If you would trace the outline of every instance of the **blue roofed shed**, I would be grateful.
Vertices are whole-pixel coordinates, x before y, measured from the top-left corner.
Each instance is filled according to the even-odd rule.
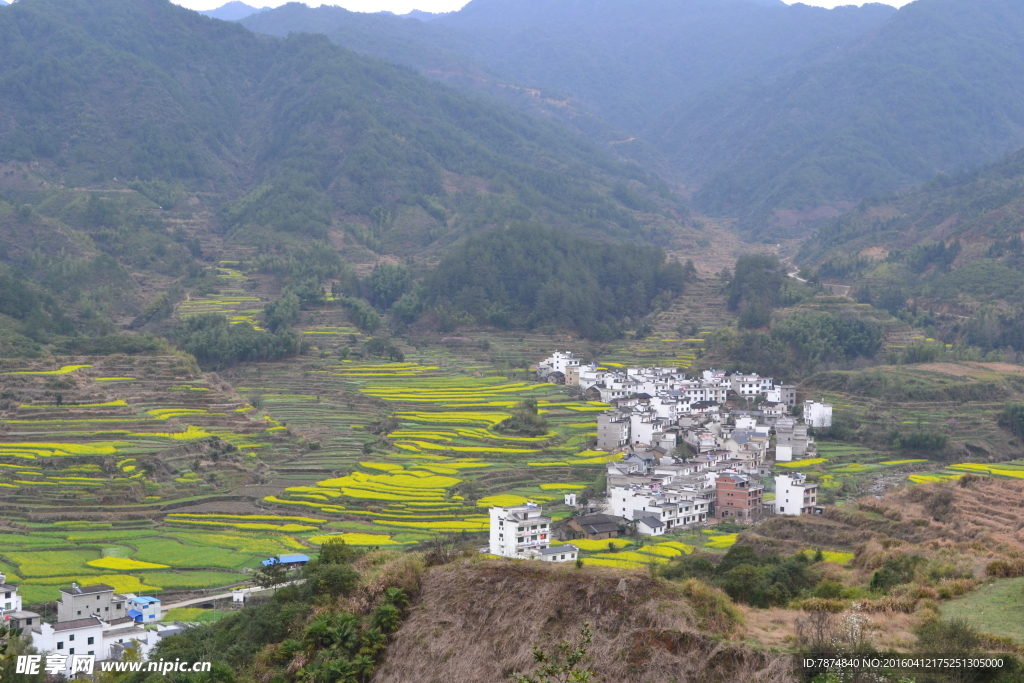
[[[288,565],[303,565],[309,562],[310,558],[308,556],[300,554],[296,554],[292,555],[283,555],[278,558],[270,558],[262,562],[262,566],[270,566],[278,563]]]

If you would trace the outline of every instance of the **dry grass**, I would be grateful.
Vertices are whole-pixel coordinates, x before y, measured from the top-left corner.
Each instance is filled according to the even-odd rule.
[[[785,649],[795,648],[796,638],[796,619],[806,618],[807,614],[800,610],[780,609],[762,610],[745,608],[744,612],[748,637],[766,647]],[[874,646],[881,649],[906,650],[917,641],[912,630],[920,624],[922,616],[896,612],[880,612],[867,615],[870,622],[867,628]]]
[[[741,542],[777,552],[790,552],[807,547],[832,547],[857,550],[854,564],[866,575],[881,566],[887,559],[901,554],[912,553],[972,570],[976,577],[984,577],[986,565],[996,560],[1011,560],[1024,556],[1024,481],[974,477],[954,482],[910,486],[893,491],[881,499],[865,498],[855,507],[829,508],[823,517],[776,518],[742,534]]]
[[[464,561],[429,570],[423,577],[421,599],[399,631],[385,662],[373,680],[377,683],[492,682],[507,680],[512,673],[529,671],[533,668],[532,647],[539,644],[548,649],[562,639],[574,640],[585,622],[590,622],[595,635],[588,665],[602,681],[649,683],[702,681],[758,683],[796,682],[789,658],[757,651],[727,635],[738,628],[732,619],[705,618],[718,609],[713,589],[681,586],[650,578],[646,573],[599,568],[576,569],[571,565],[499,561]]]

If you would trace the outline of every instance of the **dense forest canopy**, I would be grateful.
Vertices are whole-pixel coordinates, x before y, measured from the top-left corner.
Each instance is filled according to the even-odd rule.
[[[959,341],[987,350],[1011,348],[1024,351],[1020,311],[1024,301],[1024,248],[1020,234],[1024,227],[1024,150],[1020,150],[995,163],[972,172],[953,176],[940,175],[914,191],[865,200],[847,214],[827,222],[802,246],[797,260],[808,266],[816,266],[820,277],[852,284],[853,298],[943,333],[946,341]],[[929,312],[933,308],[947,311],[945,322]]]
[[[430,303],[441,308],[450,307],[471,316],[473,320],[503,327],[570,326],[589,339],[610,339],[618,335],[622,325],[639,319],[681,292],[685,284],[685,269],[677,261],[668,261],[660,248],[598,242],[576,237],[536,224],[520,224],[470,239],[462,247],[448,255],[427,279],[425,296]]]
[[[282,36],[299,30],[321,32],[351,49],[405,63],[434,76],[496,94],[503,90],[537,89],[534,101],[558,102],[545,111],[553,117],[568,106],[577,120],[589,110],[632,136],[663,154],[682,178],[695,189],[695,202],[704,213],[741,217],[740,228],[758,237],[786,233],[829,212],[779,216],[777,209],[800,210],[826,206],[842,210],[849,202],[928,180],[936,171],[955,172],[990,160],[1024,143],[1021,95],[1024,58],[1019,48],[1024,22],[1014,0],[919,0],[898,10],[878,4],[832,9],[737,0],[639,3],[631,0],[608,0],[594,4],[475,0],[461,10],[424,21],[399,17],[353,13],[339,8],[310,8],[294,3],[243,20],[253,30]],[[608,132],[592,125],[584,128],[603,141]]]
[[[502,105],[431,82],[405,68],[354,54],[319,37],[296,36],[280,40],[258,36],[235,24],[209,19],[162,0],[36,0],[7,7],[0,16],[0,115],[0,161],[37,161],[56,180],[73,183],[140,181],[220,193],[230,200],[224,227],[235,240],[253,240],[269,231],[323,238],[332,230],[349,230],[377,250],[396,247],[413,253],[432,243],[446,244],[484,225],[524,217],[550,220],[566,228],[615,235],[622,239],[664,239],[667,227],[687,214],[662,181],[633,165],[622,164],[556,125],[531,118]]]

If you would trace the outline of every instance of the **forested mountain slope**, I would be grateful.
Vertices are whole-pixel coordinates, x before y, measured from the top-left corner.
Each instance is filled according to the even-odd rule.
[[[877,4],[833,9],[738,0],[636,3],[629,0],[603,0],[599,3],[474,0],[461,10],[424,22],[387,15],[356,14],[337,8],[310,9],[296,3],[244,20],[253,30],[284,35],[290,31],[320,32],[353,49],[412,65],[428,74],[492,92],[529,92],[535,101],[582,119],[590,111],[662,154],[694,193],[695,204],[703,213],[740,218],[739,229],[754,237],[793,236],[849,208],[859,199],[924,182],[938,172],[955,173],[991,161],[1024,143],[1024,17],[1013,0],[919,0],[898,10]],[[599,126],[580,126],[589,136]]]
[[[415,234],[405,249],[417,251],[441,238],[513,218],[542,218],[567,228],[630,239],[649,237],[683,213],[661,182],[633,166],[622,166],[561,129],[429,81],[408,70],[348,52],[323,38],[298,37],[282,40],[256,36],[238,25],[212,20],[161,0],[30,0],[5,8],[0,16],[0,120],[0,160],[39,161],[55,183],[73,185],[131,180],[160,181],[223,194],[228,206],[220,229],[233,234],[271,231],[322,237],[349,221],[355,233],[372,232],[386,251],[390,227],[404,220]]]
[[[829,59],[768,81],[737,81],[705,93],[664,116],[644,132],[699,189],[694,199],[703,211],[744,216],[743,227],[756,232],[771,226],[792,227],[800,220],[777,213],[776,209],[805,209],[851,201],[923,182],[939,172],[955,172],[990,161],[1024,143],[1024,14],[1015,0],[920,0],[905,6],[885,24]]]
[[[630,163],[621,163],[563,127],[429,80],[407,68],[350,52],[321,36],[270,37],[157,0],[26,0],[0,9],[0,263],[0,291],[0,346],[3,354],[33,354],[71,334],[104,335],[128,327],[165,333],[176,304],[190,295],[215,292],[218,259],[242,260],[267,299],[279,297],[282,285],[305,303],[324,300],[324,290],[367,297],[347,260],[368,264],[364,277],[380,258],[414,263],[417,277],[467,236],[527,220],[589,240],[665,244],[694,231],[686,227],[687,209],[661,179]],[[298,299],[284,308],[297,315]],[[379,299],[382,310],[395,300]]]
[[[952,177],[942,175],[910,193],[887,195],[861,202],[853,211],[826,223],[803,247],[797,260],[818,267],[819,276],[853,284],[857,298],[895,312],[909,308],[931,308],[973,318],[959,323],[969,342],[985,348],[1024,348],[1021,312],[1024,302],[1024,148],[981,170]]]
[[[492,75],[498,74],[523,85],[579,99],[584,106],[617,127],[634,134],[655,120],[661,112],[726,77],[778,74],[828,54],[847,41],[882,23],[894,10],[888,6],[847,7],[832,11],[806,6],[767,5],[746,0],[700,0],[640,2],[636,0],[602,0],[598,2],[521,0],[474,0],[459,11],[440,16],[427,23],[384,14],[359,14],[335,7],[308,8],[296,3],[245,19],[243,24],[259,32],[285,36],[290,30],[324,33],[340,44],[365,53],[412,65],[427,72],[480,68]]]

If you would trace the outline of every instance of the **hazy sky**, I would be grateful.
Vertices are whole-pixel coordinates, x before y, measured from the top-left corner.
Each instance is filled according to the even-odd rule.
[[[371,12],[386,10],[398,13],[405,13],[413,9],[434,12],[454,11],[462,7],[467,0],[338,0],[324,4],[341,6],[352,11]],[[224,4],[229,0],[172,0],[183,6],[198,10],[212,9]],[[851,0],[803,0],[805,4],[826,7],[854,4],[860,5],[865,3]],[[285,4],[286,0],[241,0],[247,4],[260,7],[267,6],[275,7]],[[897,7],[908,4],[911,0],[878,0]],[[317,7],[320,3],[313,0],[305,3]]]

